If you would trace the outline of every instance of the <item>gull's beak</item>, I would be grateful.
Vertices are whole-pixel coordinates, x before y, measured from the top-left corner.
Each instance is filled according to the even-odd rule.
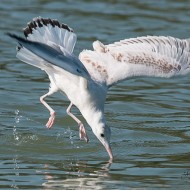
[[[111,148],[109,144],[104,144],[104,146],[106,150],[107,151],[110,158],[110,162],[111,161],[113,160],[113,156]]]

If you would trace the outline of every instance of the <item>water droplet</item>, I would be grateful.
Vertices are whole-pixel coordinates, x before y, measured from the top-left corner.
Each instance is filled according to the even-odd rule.
[[[18,115],[19,114],[19,110],[17,110],[19,109],[15,110],[15,114]]]
[[[20,122],[20,117],[18,116],[16,117],[15,118],[15,122],[18,123]]]
[[[19,139],[18,133],[15,125],[13,128],[13,136],[16,141],[20,140]]]
[[[33,135],[29,137],[31,138],[30,139],[34,141],[37,141],[38,139],[37,135]]]

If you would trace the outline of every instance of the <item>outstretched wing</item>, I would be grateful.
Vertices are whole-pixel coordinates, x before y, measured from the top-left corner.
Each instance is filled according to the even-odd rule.
[[[88,72],[81,62],[73,56],[71,54],[65,55],[59,51],[54,48],[43,43],[32,41],[22,38],[14,34],[7,33],[10,37],[16,40],[17,40],[21,47],[22,49],[23,47],[25,48],[31,53],[35,56],[40,57],[38,58],[44,61],[40,63],[44,65],[44,71],[46,67],[50,68],[54,68],[54,66],[56,66],[75,75],[81,76],[87,79],[89,78],[89,76]]]
[[[94,80],[95,80],[101,83],[105,83],[107,86],[111,86],[114,84],[129,78],[139,76],[166,77],[171,77],[177,75],[182,75],[190,72],[190,39],[182,40],[171,37],[166,37],[148,36],[146,37],[132,38],[118,42],[108,45],[104,45],[100,42],[97,41],[93,43],[94,51],[90,51],[86,50],[80,53],[80,59],[83,63]]]
[[[64,24],[60,24],[57,20],[47,19],[42,18],[38,17],[33,19],[24,30],[24,32],[26,39],[13,34],[7,33],[10,37],[18,41],[19,44],[17,53],[17,57],[24,62],[25,62],[46,71],[50,69],[59,70],[55,66],[61,69],[63,69],[71,73],[85,78],[89,78],[88,72],[82,63],[72,53],[74,46],[76,42],[76,36],[71,28]]]

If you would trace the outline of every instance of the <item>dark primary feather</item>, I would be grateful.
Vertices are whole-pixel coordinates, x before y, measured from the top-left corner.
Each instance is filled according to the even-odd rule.
[[[60,28],[62,28],[70,32],[73,32],[73,28],[72,30],[68,25],[62,23],[61,25],[56,19],[45,18],[37,17],[32,20],[34,21],[29,22],[26,28],[23,29],[24,34],[26,38],[27,38],[29,34],[32,34],[33,30],[35,30],[38,26],[39,28],[45,26],[43,25],[47,26],[48,24],[54,27],[56,26]]]

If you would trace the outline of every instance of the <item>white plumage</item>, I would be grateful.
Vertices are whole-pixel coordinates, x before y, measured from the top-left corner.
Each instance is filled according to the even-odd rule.
[[[182,75],[188,73],[190,68],[189,66],[190,62],[190,39],[186,40],[181,40],[176,38],[170,37],[166,37],[149,36],[145,37],[133,38],[113,43],[115,44],[104,45],[100,42],[97,41],[93,43],[94,51],[84,50],[80,55],[80,59],[87,69],[90,72],[94,73],[94,68],[100,75],[95,76],[92,74],[90,75],[100,82],[105,82],[109,86],[126,79],[131,77],[142,76],[165,77],[171,77],[177,75]],[[101,65],[102,69],[99,69]]]
[[[50,118],[46,125],[49,129],[53,125],[55,118],[55,112],[44,100],[44,98],[58,91],[64,92],[71,102],[66,112],[79,124],[79,136],[87,141],[88,139],[84,126],[78,118],[71,113],[71,108],[73,104],[78,108],[96,136],[105,147],[109,155],[110,159],[113,159],[110,143],[110,139],[111,133],[110,128],[106,125],[106,121],[104,115],[104,105],[109,87],[119,82],[132,77],[142,76],[161,77],[172,77],[178,75],[183,75],[190,72],[190,39],[181,40],[173,37],[151,36],[127,39],[107,45],[95,40],[93,44],[94,51],[89,50],[85,50],[80,53],[79,59],[73,55],[73,50],[77,39],[76,35],[71,28],[64,24],[60,24],[57,20],[47,19],[39,17],[32,20],[24,30],[27,40],[10,33],[8,35],[17,40],[19,44],[18,48],[17,57],[22,61],[44,70],[48,75],[51,82],[49,92],[40,98],[41,102],[45,105],[50,112]]]

